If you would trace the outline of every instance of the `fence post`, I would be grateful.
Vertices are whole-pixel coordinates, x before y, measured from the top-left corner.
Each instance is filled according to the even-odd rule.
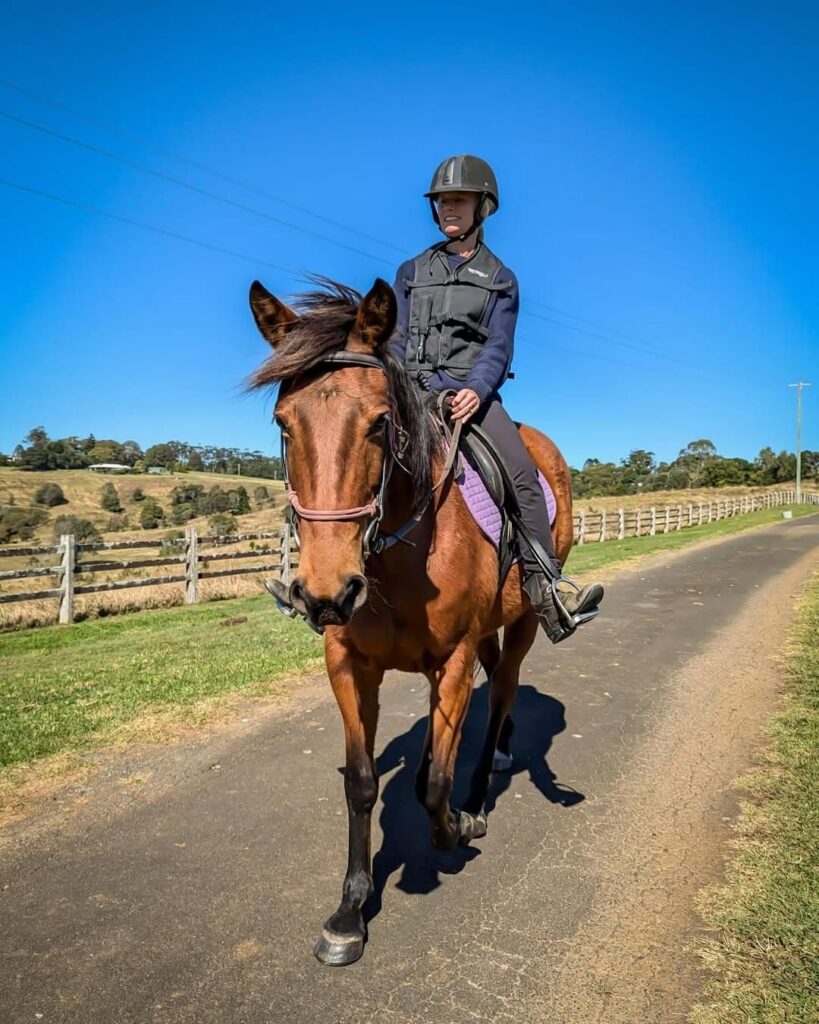
[[[198,535],[195,527],[187,527],[185,531],[185,576],[186,582],[185,603],[198,603]]]
[[[73,534],[60,536],[60,582],[59,615],[58,620],[60,624],[69,624],[73,622],[75,554],[75,538]]]
[[[678,505],[678,512],[676,528],[677,531],[681,530],[682,526],[683,509],[683,505]]]
[[[664,533],[667,534],[670,532],[670,506],[665,506],[665,516]]]
[[[623,508],[618,508],[618,540],[622,540],[625,539],[625,514]]]
[[[656,507],[652,506],[650,510],[651,514],[651,520],[650,535],[652,536],[656,535],[656,523],[657,519],[656,514]]]
[[[635,510],[635,537],[641,536],[641,511],[639,508]]]
[[[291,553],[290,548],[291,544],[290,527],[290,523],[285,523],[282,529],[281,568],[281,580],[284,584],[289,585],[291,573]]]
[[[606,511],[604,508],[601,514],[601,522],[599,542],[603,542],[606,538],[607,518]]]

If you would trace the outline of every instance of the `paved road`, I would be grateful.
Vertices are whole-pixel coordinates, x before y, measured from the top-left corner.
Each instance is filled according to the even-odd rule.
[[[10,829],[0,861],[0,1021],[76,1024],[254,1024],[258,1022],[463,1024],[467,1021],[573,1021],[571,985],[584,990],[584,968],[566,982],[567,953],[595,926],[617,843],[628,836],[630,807],[652,790],[651,781],[634,788],[650,749],[680,696],[679,681],[706,648],[719,658],[721,641],[781,577],[793,591],[819,545],[819,517],[810,517],[680,553],[666,563],[621,574],[610,588],[605,617],[558,649],[539,639],[523,670],[512,774],[499,780],[487,838],[465,852],[434,854],[428,846],[426,818],[412,796],[412,775],[425,724],[426,692],[422,679],[396,675],[384,685],[380,735],[381,805],[374,837],[376,879],[381,896],[373,903],[369,945],[360,964],[339,971],[320,966],[310,952],[320,924],[337,903],[345,859],[340,723],[327,692],[237,730],[218,733],[207,747],[167,755],[153,781],[128,788],[111,781],[110,809],[79,808],[55,830]],[[486,695],[481,684],[470,708],[458,779],[460,792],[480,742]],[[687,712],[686,732],[707,734],[711,710],[699,700]],[[789,601],[772,589],[774,621],[787,624]],[[728,827],[710,809],[714,842],[723,842]],[[622,861],[631,877],[642,871],[626,849]],[[639,1020],[677,1020],[655,1007]],[[675,771],[674,751],[668,751],[668,775]]]

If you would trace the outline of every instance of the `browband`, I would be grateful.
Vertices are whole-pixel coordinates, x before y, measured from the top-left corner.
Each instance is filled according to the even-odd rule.
[[[315,365],[320,365],[324,363],[332,363],[349,366],[360,366],[380,369],[387,374],[387,368],[384,362],[378,357],[364,353],[353,352],[346,350],[340,350],[338,351],[329,353],[321,358]]]

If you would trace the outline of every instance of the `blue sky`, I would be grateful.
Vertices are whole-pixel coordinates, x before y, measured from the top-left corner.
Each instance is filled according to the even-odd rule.
[[[299,290],[303,273],[317,271],[363,289],[438,238],[421,195],[436,163],[451,152],[476,152],[494,163],[501,185],[501,212],[490,222],[487,241],[520,278],[522,297],[513,381],[503,391],[509,410],[551,434],[574,465],[589,457],[617,460],[639,446],[671,459],[690,440],[708,436],[724,454],[753,457],[762,446],[794,447],[794,394],[788,382],[816,379],[819,350],[819,136],[819,5],[810,2],[563,3],[439,5],[203,3],[31,4],[4,3],[0,78],[96,119],[96,124],[0,85],[0,110],[260,211],[249,214],[0,116],[0,178],[241,254],[237,259],[0,184],[0,450],[10,451],[32,426],[43,424],[52,436],[89,433],[150,443],[171,439],[275,450],[268,400],[239,395],[242,380],[266,353],[247,310],[247,288],[255,276],[280,295]],[[805,394],[804,447],[819,449],[819,385]],[[253,186],[257,193],[174,158],[174,153]]]

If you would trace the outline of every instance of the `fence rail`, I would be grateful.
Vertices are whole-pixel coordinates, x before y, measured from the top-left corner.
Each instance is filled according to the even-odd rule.
[[[263,573],[278,573],[286,581],[298,559],[290,526],[286,525],[276,532],[241,534],[229,537],[199,536],[195,528],[188,528],[179,540],[114,541],[76,545],[74,535],[63,535],[58,544],[0,548],[0,558],[57,554],[57,565],[0,571],[0,581],[55,576],[59,585],[48,589],[0,594],[0,604],[54,598],[59,599],[59,623],[69,623],[74,620],[76,595],[184,583],[186,604],[199,602],[199,580]],[[707,502],[590,512],[584,509],[574,516],[575,544],[584,544],[663,534],[764,509],[796,503],[796,491],[788,490]],[[180,573],[118,580],[99,583],[77,581],[77,577],[92,576],[99,572],[123,571],[179,565]],[[158,549],[158,556],[95,561],[88,557],[94,554],[150,548]],[[260,541],[266,542],[253,550],[222,550],[237,544]],[[819,494],[802,492],[801,503],[819,505]],[[240,559],[265,559],[263,564],[248,566],[236,564]],[[230,567],[213,569],[202,566],[215,561],[228,561]],[[175,544],[180,549],[175,553],[169,553]]]

